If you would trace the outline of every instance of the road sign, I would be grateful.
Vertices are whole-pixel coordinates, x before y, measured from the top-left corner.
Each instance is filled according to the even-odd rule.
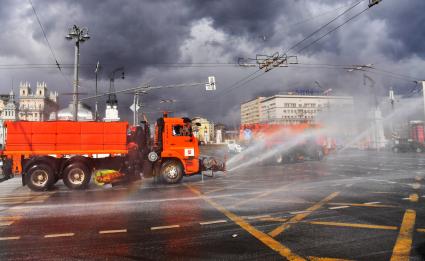
[[[206,90],[208,91],[212,91],[216,90],[216,86],[215,77],[213,76],[209,76],[208,79],[208,83],[206,85]]]
[[[136,104],[138,105],[135,106],[134,102],[130,107],[130,110],[134,112],[139,110],[140,109],[140,105]]]

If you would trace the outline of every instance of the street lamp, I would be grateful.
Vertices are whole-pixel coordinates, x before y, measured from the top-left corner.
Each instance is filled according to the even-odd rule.
[[[95,74],[95,97],[96,95],[95,102],[95,121],[98,121],[99,117],[98,108],[98,98],[97,100],[98,92],[98,74],[101,69],[101,67],[99,61],[98,61],[96,65]]]
[[[74,77],[73,100],[73,119],[74,121],[78,121],[78,97],[79,77],[79,60],[80,52],[79,50],[80,42],[84,42],[91,38],[88,34],[88,29],[84,27],[82,28],[79,27],[75,25],[73,27],[69,29],[69,33],[64,37],[68,40],[75,40],[75,48],[74,71]]]

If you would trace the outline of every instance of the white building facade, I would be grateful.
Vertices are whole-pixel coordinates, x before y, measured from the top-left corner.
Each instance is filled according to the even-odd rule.
[[[192,122],[194,126],[193,131],[194,136],[198,139],[198,141],[203,143],[206,144],[213,142],[215,137],[214,128],[214,123],[207,120],[207,119],[199,117],[192,118]],[[196,126],[196,122],[200,124],[200,126]]]
[[[14,94],[12,90],[7,98],[7,96],[1,97],[4,99],[1,99],[0,104],[0,147],[3,148],[4,144],[5,133],[5,129],[3,125],[5,120],[9,120],[14,121],[18,120],[18,105],[16,102]]]
[[[261,112],[260,107],[261,101],[265,99],[265,97],[256,97],[256,98],[247,102],[241,104],[241,109],[240,107],[241,115],[241,124],[251,124],[258,123],[260,120],[261,116]]]
[[[20,120],[37,121],[45,121],[49,120],[49,116],[53,113],[57,112],[58,108],[58,102],[57,100],[58,96],[58,92],[49,92],[47,88],[47,84],[44,82],[37,82],[35,92],[31,88],[30,84],[27,82],[20,82],[19,103],[19,114],[18,116]]]
[[[331,112],[343,115],[346,113],[348,114],[352,114],[354,105],[353,98],[349,96],[328,96],[294,95],[288,94],[290,95],[276,95],[265,98],[260,102],[260,118],[258,123],[281,124],[297,124],[306,122],[309,123],[318,123],[320,116],[324,117]],[[321,119],[320,122],[327,120],[325,119]]]

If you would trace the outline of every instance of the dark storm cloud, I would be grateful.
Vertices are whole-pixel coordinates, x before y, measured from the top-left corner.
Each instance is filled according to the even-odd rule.
[[[222,91],[250,73],[250,69],[236,67],[198,68],[171,68],[160,64],[165,63],[196,62],[235,62],[238,56],[253,57],[257,54],[270,54],[277,51],[281,52],[300,40],[347,8],[354,1],[320,0],[313,1],[301,0],[286,1],[282,0],[176,0],[152,1],[126,0],[118,1],[62,1],[32,0],[56,55],[62,64],[73,64],[73,45],[64,39],[68,28],[75,24],[89,27],[91,39],[81,46],[82,85],[93,86],[94,64],[99,60],[104,67],[102,86],[104,90],[108,83],[106,77],[110,71],[119,66],[125,66],[128,78],[124,81],[117,82],[117,89],[134,86],[153,78],[153,84],[164,84],[202,81],[209,75],[216,75],[220,90],[215,94],[205,94],[203,90],[155,92],[156,96],[146,96],[145,101],[151,109],[161,107],[192,115],[199,114],[216,119],[236,117],[239,103],[261,94],[271,94],[301,87],[309,87],[317,80],[323,87],[355,94],[354,87],[362,84],[361,75],[348,75],[344,72],[332,70],[298,68],[276,69],[224,95]],[[423,29],[425,4],[424,0],[383,0],[380,4],[303,52],[292,51],[299,56],[300,63],[330,63],[334,64],[377,63],[387,69],[413,75],[417,74],[425,63],[425,33]],[[2,64],[13,63],[54,63],[46,44],[44,37],[27,1],[4,0],[0,9],[0,20],[8,34],[0,34],[0,60]],[[32,79],[45,80],[60,91],[70,90],[57,71],[33,71],[13,72],[13,77],[19,80]],[[407,83],[379,76],[374,76],[383,93],[389,85],[401,88]],[[329,28],[335,26],[366,7],[366,1]],[[158,97],[171,98],[181,101],[170,105],[158,104]],[[124,109],[132,102],[130,96],[120,96],[120,105]],[[11,79],[8,71],[0,71],[0,76],[3,81]],[[65,69],[65,74],[72,78],[72,69]]]

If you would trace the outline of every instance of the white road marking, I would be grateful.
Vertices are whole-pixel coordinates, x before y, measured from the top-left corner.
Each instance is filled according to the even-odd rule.
[[[0,237],[0,241],[11,240],[18,240],[22,237],[18,236],[13,236],[11,237]]]
[[[49,234],[44,236],[44,238],[49,238],[64,237],[70,237],[76,235],[73,233],[63,233],[61,234]]]
[[[421,184],[417,183],[413,183],[415,184],[410,184],[410,186],[414,189],[419,189],[421,186]]]
[[[367,205],[372,205],[382,203],[380,202],[368,202],[363,204]]]
[[[227,220],[214,220],[216,221],[211,221],[201,222],[198,224],[203,225],[217,224],[220,223],[227,223]]]
[[[127,229],[118,229],[116,230],[105,230],[99,231],[99,234],[105,234],[120,233],[126,233],[127,231]]]
[[[336,207],[330,207],[329,209],[333,210],[338,209],[348,208],[351,206],[338,206]]]
[[[163,226],[151,227],[151,230],[156,230],[167,229],[174,228],[178,228],[181,226],[179,225],[171,225],[167,226]]]

